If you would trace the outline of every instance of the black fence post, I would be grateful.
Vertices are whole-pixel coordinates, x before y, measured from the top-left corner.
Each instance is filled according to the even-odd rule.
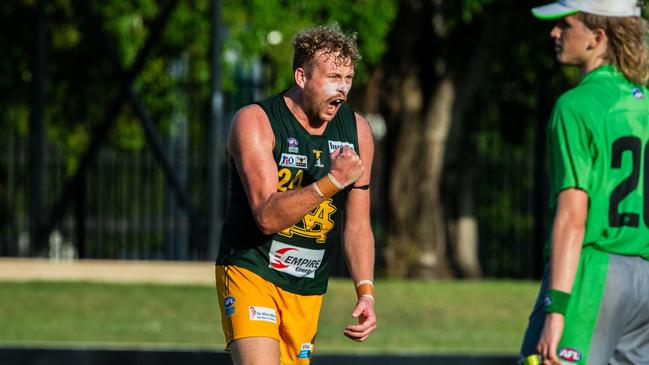
[[[45,12],[46,0],[38,0],[36,7],[36,40],[34,70],[34,95],[33,106],[30,117],[29,138],[29,145],[30,149],[29,156],[29,182],[30,192],[29,197],[30,211],[30,241],[29,256],[44,254],[45,246],[45,235],[42,230],[43,226],[43,190],[44,168],[44,116],[45,102],[46,74],[45,76],[47,20]]]

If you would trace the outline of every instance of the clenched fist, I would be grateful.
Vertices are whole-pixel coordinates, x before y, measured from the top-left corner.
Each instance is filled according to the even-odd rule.
[[[331,161],[331,167],[330,172],[338,182],[345,187],[350,185],[357,181],[362,176],[364,169],[363,162],[355,151],[349,146],[346,145],[336,150],[330,155]]]

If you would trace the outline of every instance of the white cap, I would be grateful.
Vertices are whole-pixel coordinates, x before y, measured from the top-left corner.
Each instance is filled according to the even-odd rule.
[[[643,0],[558,0],[560,1],[542,6],[533,8],[532,12],[534,16],[540,19],[554,19],[561,18],[579,12],[583,12],[597,15],[622,17],[627,16],[640,16],[642,10]]]

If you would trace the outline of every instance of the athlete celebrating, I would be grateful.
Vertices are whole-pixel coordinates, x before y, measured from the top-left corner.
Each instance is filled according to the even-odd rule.
[[[580,67],[583,77],[577,86],[560,97],[555,106],[548,125],[548,158],[551,189],[550,208],[554,215],[551,236],[546,247],[546,257],[550,257],[538,299],[530,318],[521,351],[521,362],[528,364],[649,364],[649,95],[646,87],[649,75],[646,21],[640,17],[644,3],[636,0],[564,0],[531,10],[538,19],[559,19],[551,32],[559,62]]]
[[[320,26],[300,32],[294,39],[294,87],[243,108],[235,115],[228,140],[228,150],[231,157],[231,184],[219,255],[216,261],[216,282],[221,308],[223,330],[235,364],[308,364],[312,353],[322,299],[327,287],[331,249],[342,241],[351,275],[356,287],[358,299],[351,313],[359,322],[348,326],[342,332],[355,341],[364,341],[376,327],[373,290],[374,240],[369,217],[369,186],[373,152],[372,134],[367,120],[343,105],[351,88],[356,61],[360,58],[354,37],[343,34],[338,28]]]

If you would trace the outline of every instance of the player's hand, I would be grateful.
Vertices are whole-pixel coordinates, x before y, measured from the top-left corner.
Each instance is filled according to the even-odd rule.
[[[344,186],[352,184],[360,178],[364,170],[363,162],[355,151],[349,146],[345,145],[330,154],[331,164],[330,172],[338,182]]]
[[[560,338],[561,338],[564,327],[564,316],[559,313],[547,313],[543,330],[538,344],[537,345],[537,352],[543,357],[543,365],[561,365],[561,361],[557,358],[557,349]]]
[[[358,300],[352,312],[352,317],[358,320],[358,325],[348,325],[344,330],[344,335],[349,338],[355,341],[361,342],[368,338],[368,336],[377,328],[377,322],[374,310],[374,303],[370,298],[364,297],[358,298]]]

